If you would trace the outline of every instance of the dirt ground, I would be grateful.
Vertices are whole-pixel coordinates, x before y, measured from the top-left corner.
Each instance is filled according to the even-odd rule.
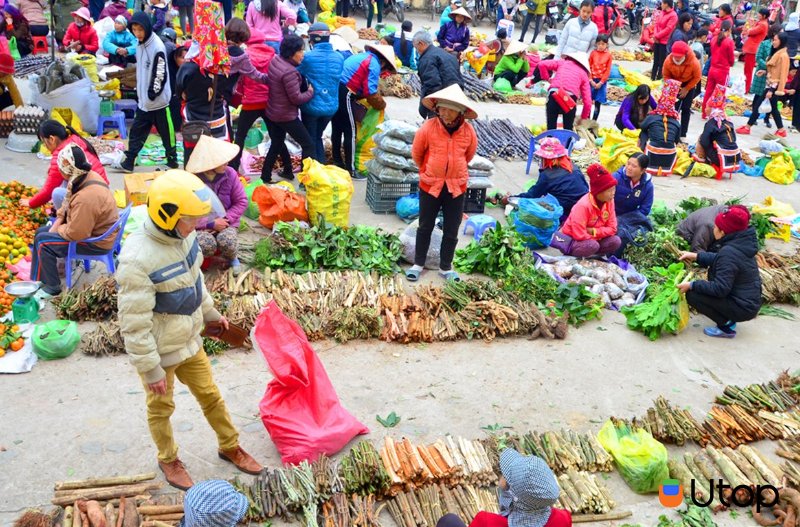
[[[427,442],[448,433],[474,438],[483,435],[482,426],[500,423],[518,432],[564,428],[596,432],[607,416],[640,416],[659,394],[701,418],[724,385],[769,381],[783,369],[800,367],[800,345],[794,336],[798,323],[768,316],[741,325],[735,340],[715,340],[701,334],[706,318],[694,316],[685,332],[653,342],[626,328],[623,315],[607,311],[601,320],[571,329],[566,341],[500,339],[490,343],[466,342],[406,346],[378,341],[314,344],[345,406],[372,430],[369,439],[380,440],[385,433],[374,417],[394,411],[403,419],[390,434]],[[48,505],[53,483],[59,480],[156,471],[156,455],[147,427],[142,384],[125,357],[95,359],[76,353],[64,360],[38,363],[30,374],[4,376],[0,433],[0,525],[9,525],[25,507]],[[236,425],[241,429],[241,445],[267,466],[278,466],[280,459],[258,416],[258,404],[271,375],[262,357],[253,352],[229,352],[212,360],[214,373]],[[216,457],[214,436],[185,386],[177,386],[173,423],[182,458],[195,480],[234,477],[237,471]],[[763,179],[737,175],[731,180],[657,178],[655,198],[671,204],[691,195],[726,199],[741,195],[748,204],[772,195],[800,209],[800,186],[778,186]],[[623,521],[653,526],[664,511],[654,495],[640,496],[631,492],[616,472],[606,480],[621,510],[632,510],[633,518]],[[31,154],[22,155],[1,149],[0,160],[6,168],[0,178],[41,185],[48,165]],[[364,201],[366,183],[357,183],[350,221],[398,231],[405,226],[395,215],[373,215]],[[521,124],[544,123],[544,108],[486,103],[477,105],[482,117],[510,118]],[[524,174],[524,161],[497,162],[496,188],[518,192],[529,177]],[[387,117],[417,121],[417,101],[391,99]],[[745,513],[737,519],[725,512],[716,518],[720,525],[752,525]],[[611,127],[617,107],[603,107],[600,123]],[[696,138],[703,124],[695,114],[688,138]],[[757,147],[758,135],[740,138],[742,147]],[[122,174],[109,172],[113,188],[122,188]],[[773,444],[756,445],[773,458]],[[785,244],[770,242],[770,248],[794,250]],[[631,66],[643,70],[650,66],[640,63]],[[733,118],[735,125],[745,122],[741,116]],[[800,135],[788,139],[800,146]],[[500,210],[486,209],[500,219]],[[431,272],[425,279],[438,280]],[[798,308],[786,308],[799,316]],[[470,240],[463,236],[460,247]],[[385,525],[393,525],[387,514]]]

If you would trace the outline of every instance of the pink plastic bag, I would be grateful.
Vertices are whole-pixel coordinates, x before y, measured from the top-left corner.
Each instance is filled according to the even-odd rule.
[[[275,302],[271,301],[260,313],[253,328],[251,338],[255,348],[261,351],[275,377],[268,385],[259,407],[262,420],[284,463],[296,464],[304,460],[313,461],[321,454],[334,455],[356,436],[369,433],[369,429],[342,407],[334,388],[321,362],[298,324],[284,315]]]
[[[31,265],[31,261],[28,255],[28,257],[22,259],[15,264],[10,264],[6,266],[11,272],[15,274],[15,280],[20,281],[30,281]]]

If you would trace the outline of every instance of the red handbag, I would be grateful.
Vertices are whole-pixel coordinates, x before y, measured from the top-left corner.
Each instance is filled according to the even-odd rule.
[[[577,105],[576,101],[573,98],[567,91],[562,88],[559,88],[552,94],[556,101],[565,113],[571,112]]]

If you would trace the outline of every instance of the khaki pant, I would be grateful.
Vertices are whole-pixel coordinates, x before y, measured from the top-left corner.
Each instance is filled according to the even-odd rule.
[[[202,348],[196,355],[179,364],[166,369],[167,393],[163,395],[154,394],[147,387],[147,383],[142,380],[145,385],[148,423],[153,440],[158,450],[158,460],[167,464],[177,459],[178,449],[174,439],[170,418],[175,408],[173,396],[175,377],[188,388],[198,402],[209,424],[216,433],[220,450],[229,450],[238,447],[238,433],[232,422],[218,388],[214,382],[209,360]]]
[[[13,103],[15,107],[20,107],[24,105],[21,95],[18,89],[14,79],[12,75],[8,74],[2,74],[0,77],[0,85],[3,85],[8,91]]]

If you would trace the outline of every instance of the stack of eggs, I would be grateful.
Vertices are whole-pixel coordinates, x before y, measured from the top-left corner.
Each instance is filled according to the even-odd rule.
[[[34,106],[23,106],[15,109],[13,113],[13,129],[18,134],[24,134],[37,135],[40,124],[47,118],[47,112],[41,108]]]

